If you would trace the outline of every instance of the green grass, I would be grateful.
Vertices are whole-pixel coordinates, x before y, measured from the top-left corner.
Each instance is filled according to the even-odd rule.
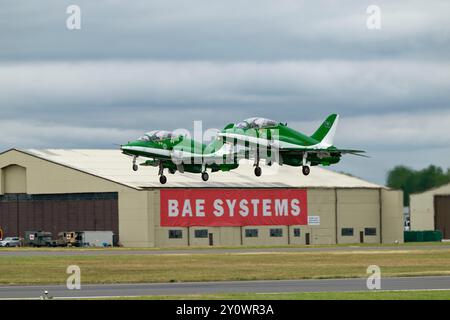
[[[120,251],[152,251],[183,250],[189,250],[234,249],[238,250],[247,249],[294,248],[333,248],[337,247],[341,248],[350,247],[359,247],[363,248],[368,247],[410,247],[433,246],[448,246],[450,249],[450,241],[445,242],[411,242],[400,244],[388,244],[370,243],[323,245],[297,245],[293,244],[289,245],[245,246],[216,246],[212,247],[208,246],[174,247],[159,248],[149,247],[125,247],[103,248],[61,248],[63,247],[55,248],[50,248],[44,247],[40,248],[24,247],[4,248],[0,248],[0,251],[36,251],[34,250],[48,251],[112,251],[120,253]]]
[[[330,292],[308,293],[291,293],[269,294],[242,293],[232,294],[218,294],[196,295],[153,296],[131,297],[121,297],[113,299],[128,300],[450,300],[450,290],[439,290],[427,291],[382,291],[360,292]]]
[[[78,265],[81,269],[81,280],[83,284],[94,283],[128,283],[206,281],[301,279],[332,278],[365,277],[367,267],[374,264],[380,266],[383,276],[450,275],[450,249],[430,250],[408,250],[405,246],[404,250],[304,252],[253,253],[188,254],[184,253],[167,255],[120,255],[119,251],[117,255],[56,256],[0,256],[0,284],[7,285],[42,284],[64,284],[67,278],[66,269],[68,265]]]

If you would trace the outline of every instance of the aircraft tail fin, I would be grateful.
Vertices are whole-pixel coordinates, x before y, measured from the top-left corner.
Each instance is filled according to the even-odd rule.
[[[327,118],[311,137],[312,138],[322,143],[329,145],[333,145],[333,141],[337,126],[339,117],[340,116],[336,114],[332,114],[327,117]]]

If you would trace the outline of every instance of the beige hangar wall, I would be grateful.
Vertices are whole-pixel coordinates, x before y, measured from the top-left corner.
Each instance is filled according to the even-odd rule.
[[[359,233],[369,226],[377,229],[376,236],[364,236],[364,242],[377,244],[380,240],[380,232],[383,232],[383,242],[391,242],[402,239],[402,192],[382,189],[330,189],[314,188],[308,189],[308,212],[310,216],[320,216],[320,226],[285,226],[225,227],[191,227],[188,235],[188,228],[160,228],[160,189],[139,190],[48,161],[13,149],[0,156],[0,194],[6,192],[24,192],[31,194],[93,192],[118,192],[119,220],[119,232],[121,244],[128,247],[165,247],[188,246],[204,246],[209,244],[209,238],[195,238],[195,229],[206,229],[213,234],[214,244],[218,246],[284,244],[306,244],[306,234],[310,233],[310,244],[324,244],[341,243],[359,243]],[[183,239],[168,239],[168,229],[178,229],[183,231]],[[259,228],[258,238],[245,238],[245,229]],[[353,237],[342,237],[341,227],[354,227]],[[270,228],[282,228],[282,237],[270,237]],[[295,228],[300,228],[300,236],[295,238],[294,233]]]
[[[435,230],[434,219],[434,195],[450,195],[450,183],[441,187],[430,190],[423,193],[410,195],[410,216],[411,230]]]
[[[120,243],[126,246],[154,246],[154,239],[153,216],[149,214],[148,205],[149,201],[147,193],[98,177],[18,151],[12,150],[1,155],[0,160],[1,175],[0,194],[9,193],[50,194],[89,192],[118,192],[119,220],[119,231]]]

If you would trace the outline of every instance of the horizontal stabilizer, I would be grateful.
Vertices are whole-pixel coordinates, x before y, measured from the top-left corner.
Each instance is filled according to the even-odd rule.
[[[296,154],[306,152],[310,154],[317,153],[322,153],[326,152],[329,153],[350,154],[363,157],[370,158],[369,156],[362,154],[367,152],[362,150],[346,149],[318,149],[298,148],[289,148],[281,150],[283,153],[294,154]]]

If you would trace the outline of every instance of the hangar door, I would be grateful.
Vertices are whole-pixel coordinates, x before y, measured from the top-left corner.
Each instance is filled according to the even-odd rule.
[[[450,239],[450,196],[435,196],[435,229],[440,230],[443,234],[443,239]]]
[[[51,231],[55,239],[60,231],[113,231],[117,236],[118,232],[118,193],[77,193],[75,194],[52,194],[40,195],[18,194],[6,194],[0,197],[0,227],[3,231],[5,236],[17,236],[24,237],[26,231]]]

